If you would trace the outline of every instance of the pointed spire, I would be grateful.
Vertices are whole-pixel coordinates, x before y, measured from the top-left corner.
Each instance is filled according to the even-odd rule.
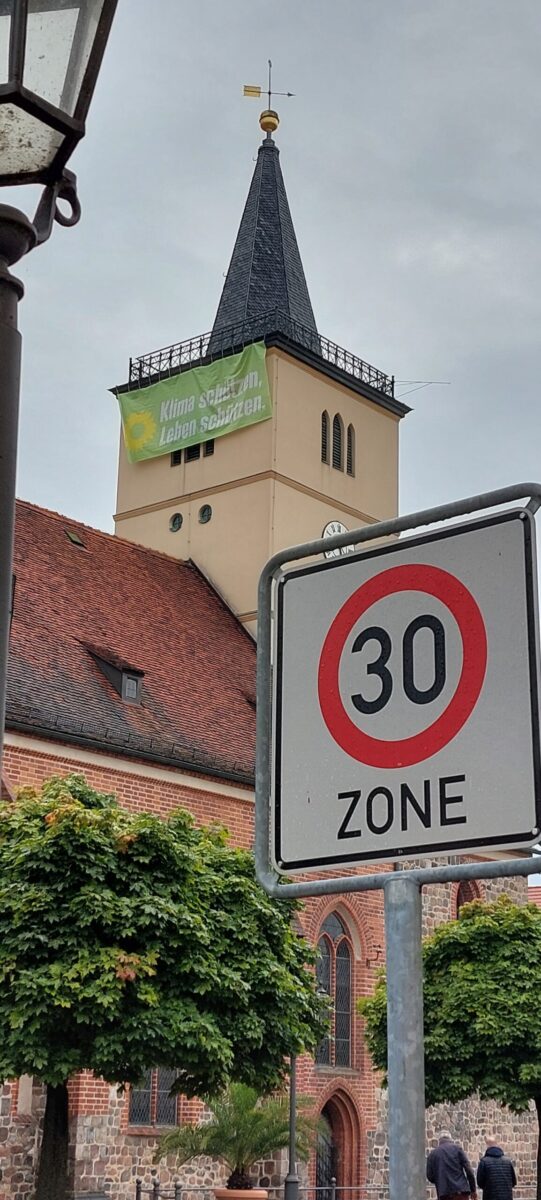
[[[267,133],[259,149],[256,165],[213,327],[213,336],[231,326],[262,318],[261,336],[276,329],[276,314],[293,320],[318,334],[288,202],[279,159],[279,152],[271,135],[278,126],[277,114],[268,108],[261,116],[260,125]]]

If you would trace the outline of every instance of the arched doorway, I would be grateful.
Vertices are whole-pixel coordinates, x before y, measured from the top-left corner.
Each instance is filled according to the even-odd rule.
[[[326,1104],[320,1115],[320,1127],[318,1131],[316,1158],[316,1185],[318,1200],[331,1200],[331,1193],[332,1181],[337,1178],[337,1148],[334,1136],[331,1106]]]
[[[360,1160],[361,1150],[360,1122],[354,1103],[345,1092],[337,1091],[326,1103],[321,1112],[321,1128],[318,1134],[316,1158],[316,1186],[324,1190],[317,1193],[318,1200],[331,1200],[332,1179],[336,1180],[337,1189],[356,1187],[360,1185],[362,1173]]]

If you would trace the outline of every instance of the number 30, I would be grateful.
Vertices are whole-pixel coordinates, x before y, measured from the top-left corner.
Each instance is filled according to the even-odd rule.
[[[440,695],[445,685],[446,674],[445,630],[440,620],[429,614],[425,614],[414,619],[405,630],[402,642],[402,673],[404,693],[409,700],[418,705],[430,703]],[[375,700],[366,700],[360,692],[351,696],[352,702],[358,711],[365,714],[373,714],[382,710],[390,700],[393,689],[393,677],[387,665],[392,652],[392,642],[389,633],[379,626],[371,626],[360,633],[353,643],[352,652],[358,654],[368,642],[373,640],[379,643],[380,653],[375,660],[367,664],[367,674],[377,676],[381,681],[381,692]],[[422,629],[429,629],[433,636],[434,666],[434,678],[430,688],[420,689],[416,686],[414,675],[414,645],[415,635]]]

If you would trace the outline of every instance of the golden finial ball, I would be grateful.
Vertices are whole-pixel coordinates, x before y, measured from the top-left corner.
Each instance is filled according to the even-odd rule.
[[[279,125],[279,119],[278,114],[273,110],[269,109],[262,112],[259,119],[259,123],[262,130],[267,133],[274,133],[277,129]]]

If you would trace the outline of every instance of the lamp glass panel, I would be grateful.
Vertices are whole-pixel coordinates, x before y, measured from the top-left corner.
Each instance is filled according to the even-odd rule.
[[[11,103],[0,105],[0,177],[24,173],[28,174],[45,169],[51,164],[58,149],[62,143],[64,135],[43,124],[41,120],[25,112]]]
[[[73,117],[100,19],[106,0],[29,0],[29,10],[27,32],[24,81],[26,87],[68,115]]]
[[[9,44],[14,0],[0,0],[0,84],[7,83],[9,78]]]

